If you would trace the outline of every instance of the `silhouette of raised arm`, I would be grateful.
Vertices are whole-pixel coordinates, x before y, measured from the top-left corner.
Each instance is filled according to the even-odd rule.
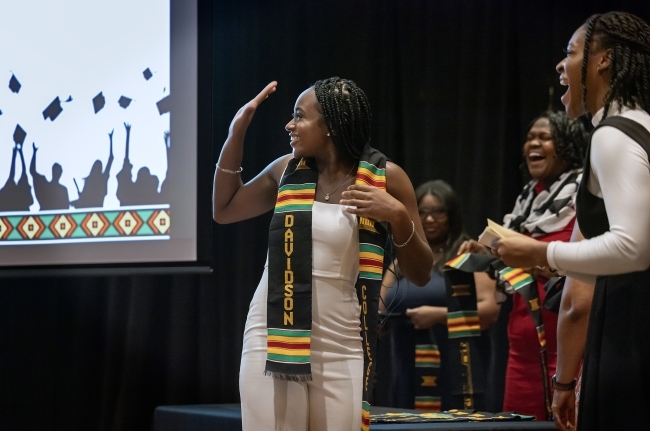
[[[6,186],[10,181],[15,184],[14,182],[15,170],[15,164],[17,152],[17,148],[18,147],[14,146],[13,150],[11,166],[9,175],[5,185]]]
[[[110,169],[111,169],[114,158],[113,153],[113,134],[114,130],[112,130],[109,134],[110,145],[110,149],[109,156],[105,169],[103,173],[107,175],[110,173]]]
[[[40,174],[36,171],[36,156],[38,148],[38,147],[35,146],[35,143],[32,144],[33,148],[33,153],[32,158],[30,164],[30,173],[33,178],[40,177],[44,177],[44,175]]]
[[[21,146],[18,150],[21,160],[22,169],[22,173],[20,178],[19,181],[26,181],[27,179],[26,165],[25,163],[23,151]]]
[[[127,123],[124,123],[124,124],[126,131],[126,143],[125,156],[125,160],[129,160],[129,151],[130,133],[131,125]]]

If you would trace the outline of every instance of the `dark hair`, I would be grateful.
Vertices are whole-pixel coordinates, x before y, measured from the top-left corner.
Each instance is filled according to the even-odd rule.
[[[581,81],[583,89],[583,107],[586,102],[586,80],[588,59],[592,42],[596,50],[611,50],[610,71],[610,88],[605,96],[603,120],[607,115],[611,102],[615,102],[621,107],[635,108],[638,104],[644,111],[650,111],[650,26],[637,16],[623,12],[609,12],[604,14],[593,15],[584,23],[585,35]]]
[[[370,135],[372,116],[369,104],[363,91],[352,81],[335,77],[317,81],[314,85],[315,93],[332,139],[341,155],[354,160],[358,160],[365,146],[370,141]]]
[[[457,195],[451,186],[446,182],[442,180],[426,181],[415,190],[418,206],[423,197],[430,195],[437,197],[445,207],[447,212],[449,227],[449,233],[440,259],[435,263],[438,270],[442,270],[445,263],[455,256],[462,242],[469,238],[464,229],[462,211],[460,201]]]
[[[527,132],[531,129],[535,122],[543,118],[548,119],[552,138],[556,153],[559,158],[567,162],[567,170],[581,168],[584,164],[584,159],[589,137],[589,133],[585,124],[586,117],[582,116],[574,120],[570,119],[565,112],[551,111],[544,111],[528,124]],[[531,178],[527,167],[525,160],[520,167],[526,178]]]

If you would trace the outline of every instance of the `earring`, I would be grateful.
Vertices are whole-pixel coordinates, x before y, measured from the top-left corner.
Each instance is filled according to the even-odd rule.
[[[330,133],[327,133],[328,138],[330,135]]]

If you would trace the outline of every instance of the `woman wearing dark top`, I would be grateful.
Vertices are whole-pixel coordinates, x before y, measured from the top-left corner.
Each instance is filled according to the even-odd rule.
[[[418,408],[426,410],[445,410],[464,407],[460,405],[452,405],[449,375],[444,359],[447,355],[447,287],[442,271],[446,262],[455,257],[459,246],[467,237],[464,230],[459,200],[453,189],[443,180],[425,182],[416,189],[419,214],[427,240],[434,255],[434,265],[431,270],[431,280],[423,287],[411,285],[393,266],[385,273],[382,285],[382,301],[379,306],[389,321],[385,322],[388,333],[380,342],[377,396],[380,403],[387,406],[405,408]],[[440,398],[432,404],[423,402],[417,394],[418,381],[415,371],[416,344],[425,335],[435,341],[439,351],[440,367],[437,373],[437,385]],[[479,320],[482,330],[486,329],[496,321],[499,309],[494,298],[495,282],[483,273],[475,274]]]

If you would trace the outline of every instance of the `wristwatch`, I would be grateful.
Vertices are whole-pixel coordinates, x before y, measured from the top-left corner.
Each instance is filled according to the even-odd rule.
[[[576,387],[577,381],[578,380],[574,379],[569,383],[561,383],[557,382],[556,377],[556,375],[552,375],[552,385],[555,390],[564,391],[568,391],[572,390]]]

